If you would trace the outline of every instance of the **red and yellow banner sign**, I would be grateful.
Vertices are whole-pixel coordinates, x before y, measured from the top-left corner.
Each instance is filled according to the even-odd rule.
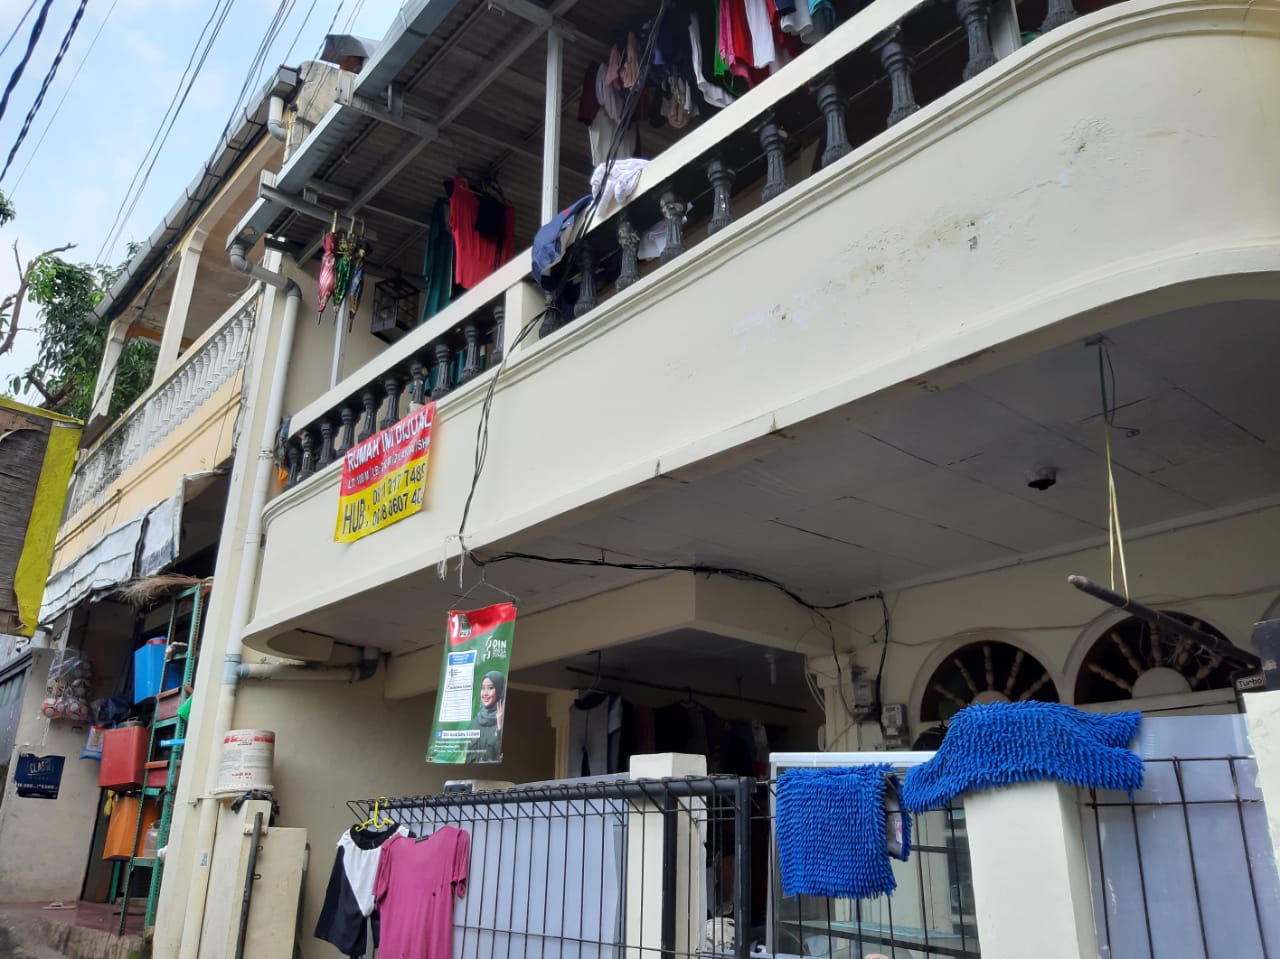
[[[435,403],[430,403],[350,449],[344,456],[338,515],[334,537],[338,542],[352,542],[421,510],[423,506]]]

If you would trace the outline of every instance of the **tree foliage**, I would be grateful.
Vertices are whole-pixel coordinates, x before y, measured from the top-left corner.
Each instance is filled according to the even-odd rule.
[[[20,328],[19,323],[23,303],[30,302],[39,312],[37,361],[21,374],[10,378],[7,385],[14,394],[33,389],[41,395],[45,407],[85,420],[91,412],[94,392],[110,332],[108,324],[99,321],[92,312],[124,270],[124,264],[113,267],[70,262],[59,255],[71,249],[70,245],[40,254],[23,267],[14,246],[20,277],[19,290],[0,301],[0,354],[9,351]],[[126,344],[115,369],[115,387],[107,414],[112,421],[150,386],[157,353],[147,341],[133,340]],[[6,197],[0,192],[0,226],[12,218],[15,211]],[[130,246],[125,263],[137,248]]]

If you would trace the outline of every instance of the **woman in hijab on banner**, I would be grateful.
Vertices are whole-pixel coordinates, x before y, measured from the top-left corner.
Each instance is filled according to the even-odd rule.
[[[500,671],[494,670],[484,674],[480,687],[480,708],[470,725],[472,729],[479,730],[480,736],[469,745],[467,752],[467,763],[497,763],[502,761],[501,739],[505,698],[505,677]]]

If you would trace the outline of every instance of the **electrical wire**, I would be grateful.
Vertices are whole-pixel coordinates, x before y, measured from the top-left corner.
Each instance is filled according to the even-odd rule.
[[[204,25],[191,52],[186,66],[159,126],[131,181],[102,246],[95,258],[98,262],[117,241],[144,190],[152,170],[201,71],[211,49],[236,0],[217,0],[209,18]]]
[[[17,177],[10,192],[11,198],[15,194],[34,158],[38,154],[47,134],[58,117],[63,105],[72,89],[74,89],[80,73],[120,0],[112,0],[112,3],[80,60],[68,84],[64,89],[51,117],[44,127],[40,135]]]
[[[0,181],[2,181],[26,137],[62,62],[83,16],[88,0],[80,0],[79,4],[68,29],[64,36],[53,61],[43,80],[38,93],[24,120],[23,124],[0,172]]]
[[[44,0],[43,4],[31,31],[26,49],[21,59],[11,74],[3,94],[0,98],[0,120],[4,115],[12,92],[19,82],[43,31],[53,0]]]
[[[32,0],[21,17],[15,25],[13,30],[3,47],[0,47],[0,57],[4,54],[18,34],[22,25],[35,7],[38,0]]]
[[[246,96],[259,76],[269,50],[296,5],[296,0],[280,0],[272,19],[263,35],[247,70],[239,92],[234,102],[220,138],[225,138],[230,131],[237,115],[244,104]]]

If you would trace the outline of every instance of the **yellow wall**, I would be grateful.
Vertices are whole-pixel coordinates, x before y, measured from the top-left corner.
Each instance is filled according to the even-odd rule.
[[[56,573],[68,565],[114,527],[136,516],[144,507],[172,496],[182,476],[214,468],[231,456],[241,389],[242,371],[221,387],[217,393],[136,464],[110,485],[97,500],[88,504],[63,523],[55,550],[51,572]]]
[[[554,737],[545,715],[545,696],[512,690],[506,714],[515,721],[507,724],[504,737],[505,762],[496,766],[444,767],[427,765],[424,760],[435,697],[429,695],[395,702],[384,698],[385,673],[381,670],[369,681],[353,684],[333,682],[249,682],[242,685],[235,710],[235,727],[271,729],[277,734],[273,783],[282,812],[275,825],[308,828],[312,855],[305,893],[303,950],[310,959],[338,957],[340,953],[312,937],[333,860],[334,845],[343,830],[354,824],[346,800],[440,793],[446,780],[476,777],[522,782],[551,778],[554,768]],[[239,890],[214,890],[211,895],[238,894]]]

